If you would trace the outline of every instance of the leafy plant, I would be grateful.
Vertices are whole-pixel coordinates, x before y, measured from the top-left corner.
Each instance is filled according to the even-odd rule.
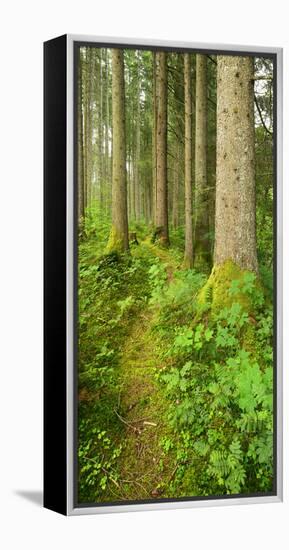
[[[198,494],[212,494],[212,486],[216,493],[234,493],[268,490],[272,487],[272,423],[273,419],[272,388],[272,311],[265,299],[261,287],[257,284],[255,275],[248,273],[240,280],[233,281],[228,293],[233,299],[231,305],[220,310],[217,315],[208,317],[196,323],[184,324],[174,330],[174,338],[166,341],[166,351],[161,354],[173,361],[173,365],[166,367],[158,376],[171,402],[168,417],[177,432],[181,429],[187,437],[186,457],[190,456],[197,473]],[[250,296],[251,306],[250,315],[239,301],[240,296]],[[164,304],[167,317],[169,308],[168,304]],[[182,446],[180,440],[177,452],[181,452]],[[174,315],[173,304],[170,315]],[[164,315],[161,309],[160,318]]]

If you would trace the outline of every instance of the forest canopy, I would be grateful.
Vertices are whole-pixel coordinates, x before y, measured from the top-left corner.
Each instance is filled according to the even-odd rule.
[[[274,82],[273,59],[246,55],[222,55],[162,50],[106,48],[85,46],[78,48],[76,141],[77,151],[78,282],[78,469],[80,502],[115,501],[269,492],[273,490],[273,369],[274,161]]]

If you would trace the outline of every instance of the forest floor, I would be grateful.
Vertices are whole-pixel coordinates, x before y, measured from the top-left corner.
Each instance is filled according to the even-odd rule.
[[[197,297],[206,280],[206,275],[182,267],[182,255],[176,247],[160,248],[144,237],[137,246],[132,246],[130,254],[122,258],[98,254],[94,238],[82,241],[80,250],[79,291],[80,325],[78,437],[79,502],[125,502],[178,497],[231,494],[264,490],[271,487],[272,439],[272,306],[251,274],[236,283],[245,297],[255,300],[254,322],[237,301],[222,310],[216,319],[205,314],[200,321]],[[244,330],[254,344],[254,358],[243,345]],[[252,431],[252,413],[267,421]]]
[[[168,424],[166,412],[169,405],[160,385],[156,380],[155,371],[162,367],[156,352],[155,339],[152,329],[158,313],[157,306],[147,306],[135,320],[130,333],[122,349],[120,365],[120,384],[121,388],[119,401],[121,410],[125,411],[125,415],[119,419],[125,424],[124,447],[120,457],[119,469],[120,473],[120,482],[122,489],[122,498],[133,500],[163,496],[164,489],[172,480],[176,470],[176,465],[171,462],[171,457],[163,457],[163,452],[160,443],[164,437],[168,438],[172,430]],[[175,260],[168,251],[156,247],[145,241],[140,246],[147,247],[164,263],[167,274],[167,285],[173,280],[173,274],[177,266]]]

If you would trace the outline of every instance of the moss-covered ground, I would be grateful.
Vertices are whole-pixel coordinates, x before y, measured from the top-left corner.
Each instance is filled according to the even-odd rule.
[[[175,457],[164,452],[165,441],[174,437],[172,427],[168,424],[167,412],[169,404],[162,387],[158,382],[156,374],[164,365],[159,356],[157,338],[153,330],[158,318],[158,305],[149,304],[150,293],[148,289],[148,269],[156,260],[164,266],[166,285],[171,283],[175,271],[180,268],[179,259],[175,252],[151,244],[151,240],[147,239],[131,250],[131,258],[123,260],[126,271],[134,271],[135,264],[142,267],[143,285],[134,276],[132,281],[126,281],[126,288],[122,290],[123,280],[118,287],[118,298],[130,291],[127,310],[115,324],[107,319],[105,308],[100,316],[94,316],[95,310],[99,312],[100,306],[97,300],[92,300],[92,312],[85,301],[85,313],[94,328],[98,327],[98,337],[105,331],[107,339],[104,350],[108,356],[113,345],[115,357],[106,357],[112,365],[100,367],[99,371],[104,378],[104,385],[96,390],[88,385],[91,377],[82,383],[82,370],[80,365],[79,404],[79,417],[83,427],[80,431],[80,472],[80,499],[104,501],[133,500],[163,497],[170,495],[168,488],[176,473]],[[95,458],[91,458],[100,452],[93,443],[94,435],[98,437],[105,431],[99,442],[106,438],[108,460],[102,460],[100,467],[93,470]],[[82,343],[86,342],[83,361],[87,361],[88,351],[91,346],[97,352],[95,345],[90,336],[90,327],[86,323],[84,330],[80,329]],[[84,244],[86,261],[88,255],[94,264],[94,256],[90,257],[91,244]],[[86,447],[88,433],[92,435],[88,450],[89,458],[81,449]],[[114,310],[119,310],[112,299],[108,308],[111,315]],[[95,477],[102,486],[100,491],[95,489]],[[113,460],[109,458],[115,448],[118,454]],[[92,379],[98,372],[92,369]],[[101,424],[102,431],[94,430]],[[122,269],[121,262],[115,269]],[[84,480],[92,471],[91,478]],[[103,306],[106,301],[106,308],[108,304],[103,296]],[[102,294],[106,294],[106,289],[102,288]]]
[[[182,254],[178,247],[164,248],[152,243],[145,235],[138,239],[139,244],[131,246],[130,254],[102,254],[93,233],[79,247],[79,366],[78,450],[79,502],[114,502],[269,491],[272,485],[272,308],[270,299],[253,273],[241,271],[230,262],[213,270],[210,277],[183,267]]]

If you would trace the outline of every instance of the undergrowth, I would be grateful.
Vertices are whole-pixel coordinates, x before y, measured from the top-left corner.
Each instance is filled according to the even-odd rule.
[[[78,258],[79,272],[78,308],[79,312],[78,339],[78,389],[79,395],[78,418],[78,450],[79,502],[106,500],[108,486],[118,481],[118,458],[122,450],[122,439],[124,428],[117,415],[119,395],[121,381],[118,367],[120,362],[122,348],[126,339],[129,334],[135,318],[146,305],[150,294],[150,287],[147,273],[154,259],[150,251],[145,249],[140,252],[138,246],[132,247],[131,254],[120,255],[113,253],[106,255],[100,254],[110,226],[97,221],[97,216],[91,216],[87,222],[85,236],[79,240]]]
[[[153,465],[157,485],[151,495],[157,497],[174,497],[258,493],[273,491],[273,378],[272,337],[273,331],[271,267],[260,266],[261,283],[252,272],[244,274],[227,285],[222,307],[213,312],[214,288],[208,282],[207,276],[192,269],[182,269],[181,230],[174,231],[171,249],[163,250],[151,243],[150,233],[142,222],[132,224],[131,230],[136,232],[139,243],[131,245],[129,254],[103,254],[109,233],[110,223],[99,211],[91,209],[80,237],[78,251],[78,308],[79,312],[78,345],[78,450],[79,502],[113,501],[115,495],[120,493],[122,455],[126,456],[135,443],[125,440],[129,437],[124,421],[126,412],[121,409],[120,393],[126,389],[128,377],[135,377],[133,368],[124,375],[126,346],[137,320],[140,328],[142,311],[150,324],[147,347],[154,350],[144,361],[157,365],[152,372],[160,391],[156,396],[165,400],[156,407],[163,415],[158,444],[160,453]],[[150,411],[154,409],[155,394],[149,395]],[[139,409],[145,413],[146,409],[141,402]],[[139,378],[139,385],[145,383],[145,378]],[[130,480],[138,475],[132,470]],[[152,468],[146,456],[146,467]]]
[[[210,315],[211,296],[207,295],[207,308],[202,307],[200,316],[197,296],[204,283],[204,276],[192,270],[177,273],[171,285],[167,288],[162,282],[162,267],[158,276],[155,268],[151,275],[155,282],[151,300],[160,305],[159,316],[154,328],[159,337],[159,353],[165,366],[156,374],[171,403],[168,413],[168,421],[175,429],[175,438],[165,441],[166,453],[173,453],[178,457],[179,466],[170,488],[171,496],[176,494],[190,495],[193,486],[197,495],[213,495],[263,492],[272,491],[273,467],[273,412],[272,325],[272,308],[267,294],[257,282],[255,275],[249,272],[240,280],[233,280],[228,291],[230,306],[220,309],[217,315]],[[248,312],[236,298],[241,295],[253,305]]]

